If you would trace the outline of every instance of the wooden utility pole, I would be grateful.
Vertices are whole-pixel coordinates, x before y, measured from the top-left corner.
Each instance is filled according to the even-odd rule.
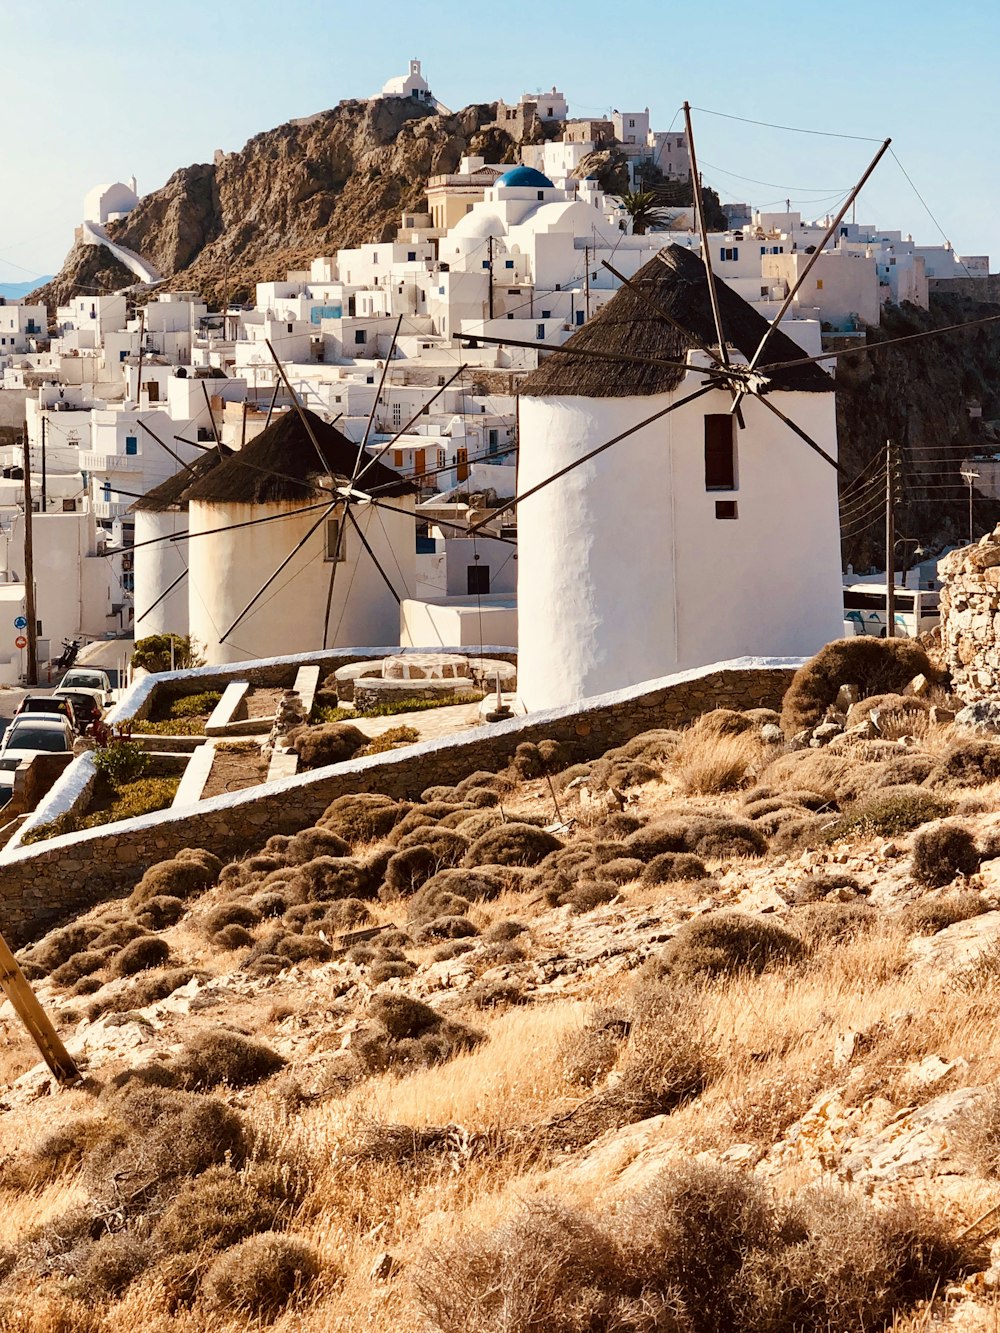
[[[886,638],[895,638],[895,531],[894,514],[896,479],[895,441],[889,439],[886,443],[886,584],[887,588],[886,609]]]
[[[46,455],[46,441],[47,413],[43,410],[41,416],[41,511],[44,515],[47,511]]]
[[[32,1038],[50,1070],[61,1085],[67,1086],[80,1081],[79,1071],[34,993],[4,939],[0,935],[0,986]]]
[[[24,449],[24,494],[25,516],[24,559],[25,603],[27,654],[26,681],[29,686],[37,685],[37,626],[33,564],[33,517],[31,487],[30,452],[27,436],[27,427],[25,422]]]
[[[494,267],[493,263],[494,249],[494,238],[491,234],[488,238],[488,272],[489,276],[488,291],[488,316],[491,321],[494,317]]]

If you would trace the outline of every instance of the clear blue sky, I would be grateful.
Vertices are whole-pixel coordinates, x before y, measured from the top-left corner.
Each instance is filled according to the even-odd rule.
[[[987,0],[924,1],[786,6],[677,5],[641,0],[615,5],[588,0],[520,0],[476,5],[467,0],[347,4],[337,0],[89,0],[0,0],[0,64],[4,105],[0,171],[0,281],[14,281],[59,269],[81,216],[83,196],[95,183],[137,176],[140,194],[159,187],[177,167],[211,159],[215,148],[237,149],[253,134],[352,97],[368,96],[418,57],[435,94],[452,109],[557,85],[569,99],[571,116],[650,106],[655,128],[668,129],[682,102],[756,119],[879,139],[891,135],[900,160],[959,252],[991,254],[993,271],[1000,269],[1000,179],[996,167],[1000,6]],[[788,194],[807,216],[820,215],[860,176],[876,144],[780,132],[698,113],[695,131],[705,179],[726,197],[773,207]],[[928,244],[942,238],[891,157],[881,167],[859,202],[857,219],[903,229]]]

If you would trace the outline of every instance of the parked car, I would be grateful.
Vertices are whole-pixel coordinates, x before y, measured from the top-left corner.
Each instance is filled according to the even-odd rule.
[[[110,679],[104,671],[95,668],[77,667],[67,672],[63,677],[59,685],[60,690],[84,688],[101,692],[103,706],[108,707],[112,701],[112,688]]]
[[[76,730],[77,722],[72,701],[66,698],[60,698],[55,695],[37,695],[29,694],[22,699],[15,710],[14,717],[20,716],[26,713],[56,713],[65,715]]]
[[[102,703],[103,691],[92,689],[65,689],[61,687],[53,692],[52,699],[64,699],[72,706],[77,730],[82,734],[94,723],[102,718],[104,709]]]
[[[66,716],[61,714],[43,714],[25,713],[14,719],[7,729],[0,744],[0,790],[13,788],[14,772],[20,763],[41,753],[61,753],[72,752],[74,737],[72,728]]]

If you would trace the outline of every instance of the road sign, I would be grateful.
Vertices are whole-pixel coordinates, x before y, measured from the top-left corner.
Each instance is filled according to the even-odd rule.
[[[23,650],[27,645],[28,639],[22,635],[19,635],[15,640],[15,646],[19,649]]]
[[[28,625],[27,619],[23,615],[19,615],[14,618],[13,624],[15,629],[20,630],[26,629]]]

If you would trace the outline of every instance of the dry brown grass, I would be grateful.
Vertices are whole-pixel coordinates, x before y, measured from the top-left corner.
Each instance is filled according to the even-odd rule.
[[[751,731],[733,734],[694,727],[684,733],[670,760],[670,767],[684,791],[694,794],[715,794],[733,790],[747,783],[760,766],[767,749]]]

